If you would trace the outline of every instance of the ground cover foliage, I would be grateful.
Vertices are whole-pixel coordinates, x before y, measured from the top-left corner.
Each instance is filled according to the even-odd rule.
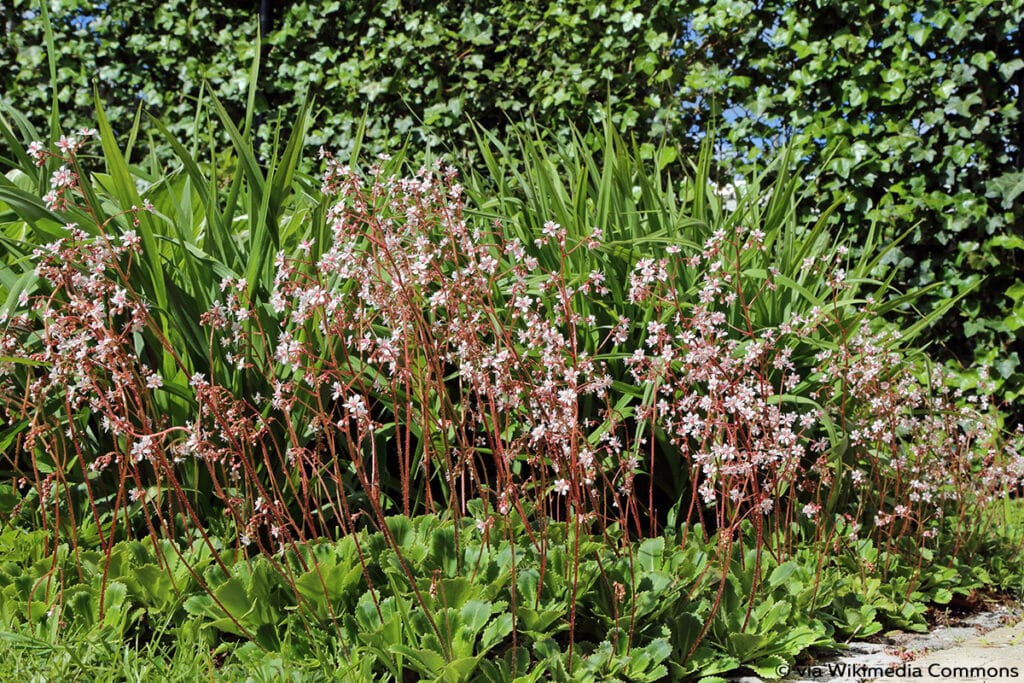
[[[472,120],[499,134],[512,124],[538,122],[561,142],[607,117],[625,137],[635,136],[648,158],[661,141],[668,157],[694,158],[707,129],[717,126],[719,183],[731,183],[735,172],[747,178],[788,139],[795,157],[816,168],[814,205],[828,204],[837,189],[846,197],[843,214],[850,223],[877,224],[889,239],[912,230],[891,256],[901,289],[943,283],[917,300],[926,312],[963,293],[962,304],[941,317],[926,334],[935,355],[955,368],[978,361],[988,366],[999,399],[1014,411],[1024,378],[1019,356],[1024,314],[1024,284],[1020,279],[1022,183],[1021,99],[1024,71],[1020,29],[1024,3],[977,0],[952,4],[939,0],[864,3],[851,0],[732,0],[709,3],[684,0],[556,2],[537,7],[514,2],[416,8],[400,3],[276,2],[260,48],[256,5],[233,2],[62,2],[52,15],[54,70],[48,72],[45,19],[34,0],[10,0],[1,11],[7,30],[0,37],[0,77],[6,102],[30,113],[36,126],[44,128],[51,84],[58,84],[65,129],[91,124],[94,81],[120,134],[141,104],[181,135],[195,122],[195,100],[213,91],[236,121],[245,116],[249,85],[259,80],[254,106],[264,147],[273,137],[274,121],[294,121],[307,86],[317,95],[321,113],[309,141],[349,154],[365,115],[362,146],[373,153],[399,147],[408,137],[416,150],[444,150],[461,157],[475,150]],[[155,132],[146,147],[167,157],[174,153]],[[259,53],[264,63],[258,80],[248,66]],[[980,378],[964,371],[960,381],[968,388]],[[479,159],[458,159],[464,169]]]
[[[571,525],[555,522],[544,527],[545,548],[533,546],[520,518],[499,519],[482,534],[472,517],[454,522],[427,515],[388,517],[386,533],[364,531],[341,540],[298,546],[271,558],[198,543],[182,546],[164,540],[120,541],[108,552],[60,547],[51,556],[44,533],[9,527],[0,536],[6,559],[0,569],[0,614],[5,622],[0,670],[53,680],[131,680],[154,675],[163,680],[461,680],[484,681],[707,680],[742,667],[771,679],[806,648],[831,646],[890,627],[923,629],[926,603],[942,605],[1007,578],[957,562],[920,573],[899,554],[888,555],[865,539],[823,566],[810,546],[784,560],[769,555],[757,560],[754,533],[746,524],[728,555],[698,534],[671,533],[623,545],[620,529],[609,528],[604,535],[576,534]],[[864,560],[888,565],[886,580],[861,574]],[[476,500],[469,511],[483,515],[483,505]]]
[[[2,123],[13,157],[0,182],[2,233],[0,372],[3,462],[0,605],[10,671],[119,679],[119,667],[145,675],[371,680],[704,680],[744,667],[769,677],[811,647],[830,646],[889,627],[924,629],[926,607],[975,590],[1019,586],[1021,540],[1005,515],[1024,472],[1020,433],[1007,430],[984,382],[966,392],[918,348],[929,319],[900,313],[922,293],[893,291],[892,245],[872,230],[854,251],[829,227],[842,202],[799,211],[813,196],[785,154],[731,199],[712,184],[713,149],[662,167],[608,126],[561,142],[481,132],[475,144],[484,167],[463,177],[445,163],[421,166],[401,158],[318,155],[319,176],[300,171],[308,118],[303,114],[262,164],[253,143],[254,115],[237,123],[215,97],[205,114],[228,134],[227,147],[202,129],[181,141],[157,118],[148,123],[176,155],[171,165],[121,147],[101,105],[95,128],[48,137],[14,113]]]

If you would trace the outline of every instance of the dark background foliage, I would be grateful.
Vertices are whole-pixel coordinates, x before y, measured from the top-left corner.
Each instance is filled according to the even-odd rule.
[[[691,155],[709,126],[717,126],[722,167],[747,172],[778,144],[791,138],[799,160],[825,164],[816,182],[822,204],[838,191],[847,198],[841,219],[857,233],[876,221],[892,236],[912,230],[898,254],[904,287],[940,282],[923,304],[933,307],[965,291],[965,297],[931,333],[939,355],[965,364],[977,359],[989,365],[1005,400],[1012,403],[1024,389],[1024,371],[1019,358],[1024,325],[1024,228],[1020,225],[1024,211],[1024,49],[1024,0],[1000,1],[718,0],[618,0],[538,3],[502,2],[419,3],[328,1],[269,2],[274,17],[264,43],[256,109],[264,141],[277,121],[288,126],[307,87],[316,98],[318,117],[309,144],[350,150],[364,115],[369,153],[410,142],[410,149],[449,153],[462,164],[473,147],[473,121],[500,135],[512,122],[538,123],[560,138],[610,115],[619,130],[641,143],[665,142],[684,156]],[[140,2],[64,0],[51,8],[57,51],[59,100],[67,126],[91,123],[94,83],[112,120],[126,130],[140,105],[184,135],[191,127],[204,81],[239,119],[244,111],[250,65],[258,49],[259,2],[183,1]],[[0,0],[0,89],[3,101],[42,126],[51,93],[42,24],[35,1]]]
[[[984,359],[1011,400],[1021,392],[1021,328],[1024,324],[1022,231],[1024,178],[1024,35],[1020,31],[1024,2],[948,2],[938,0],[863,2],[789,0],[782,2],[721,2],[695,11],[691,19],[698,34],[711,36],[684,81],[689,100],[711,91],[735,117],[721,129],[738,155],[757,153],[750,141],[770,141],[784,135],[794,137],[798,154],[818,161],[824,150],[836,150],[819,182],[819,189],[847,195],[845,218],[853,227],[876,220],[894,237],[912,228],[901,250],[904,287],[942,282],[927,301],[931,305],[972,290],[933,335],[945,353],[964,363]]]

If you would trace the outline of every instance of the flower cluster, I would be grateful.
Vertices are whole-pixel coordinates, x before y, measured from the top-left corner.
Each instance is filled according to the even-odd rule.
[[[985,505],[1023,481],[1024,458],[994,430],[986,398],[956,395],[939,372],[923,372],[867,303],[851,295],[842,248],[804,259],[800,270],[824,290],[811,306],[776,294],[798,276],[782,276],[759,227],[731,226],[615,261],[600,229],[574,235],[552,220],[539,227],[535,238],[510,236],[499,221],[488,224],[467,217],[463,190],[452,168],[422,169],[409,179],[389,176],[377,164],[365,176],[323,154],[326,225],[278,253],[272,283],[253,283],[235,275],[221,280],[219,298],[198,320],[210,338],[206,358],[182,361],[130,282],[143,242],[132,229],[109,238],[106,224],[91,233],[69,224],[66,237],[33,252],[41,289],[23,296],[18,309],[0,318],[0,356],[33,364],[0,363],[5,410],[32,420],[23,449],[44,452],[86,428],[102,432],[109,449],[80,456],[95,476],[119,472],[122,498],[136,505],[189,505],[178,477],[199,466],[245,541],[274,544],[349,529],[362,512],[435,507],[435,496],[465,514],[469,498],[484,497],[489,514],[537,509],[568,519],[626,522],[655,514],[654,489],[657,478],[687,481],[689,519],[729,528],[750,517],[784,532],[793,524],[824,525],[845,514],[849,529],[930,538],[953,509]],[[74,155],[90,131],[57,143],[69,159],[54,174],[49,205],[57,209],[78,196]],[[171,394],[188,405],[188,419],[176,423],[159,410]],[[352,487],[363,489],[362,511],[350,509]],[[34,144],[32,154],[44,163],[51,153]],[[182,378],[169,390],[168,368]]]
[[[89,140],[97,135],[97,130],[89,128],[81,128],[76,136],[61,136],[56,145],[60,152],[52,153],[42,142],[34,141],[29,145],[28,152],[38,166],[44,166],[50,158],[57,158],[62,164],[51,175],[49,192],[44,195],[43,200],[48,208],[60,211],[67,210],[69,203],[68,193],[79,186],[79,173],[77,169],[76,154]]]
[[[815,397],[833,405],[840,396],[850,455],[844,464],[851,487],[855,487],[861,516],[869,516],[888,538],[914,532],[933,538],[948,510],[981,509],[1024,484],[1024,460],[1013,438],[1005,442],[993,428],[993,413],[988,398],[993,387],[986,387],[983,370],[978,394],[964,396],[962,391],[949,389],[950,380],[941,368],[930,366],[920,372],[896,350],[900,334],[892,330],[873,331],[867,319],[836,347],[817,353],[820,386]]]

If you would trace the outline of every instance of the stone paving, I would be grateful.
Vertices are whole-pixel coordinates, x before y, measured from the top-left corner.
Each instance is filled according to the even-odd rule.
[[[1024,622],[1011,626],[1002,627],[956,644],[951,647],[930,652],[907,663],[912,669],[884,678],[877,679],[880,683],[894,681],[942,681],[950,683],[977,683],[1003,681],[1015,681],[1024,682]]]
[[[885,683],[904,682],[981,683],[1024,683],[1024,627],[1019,609],[1000,606],[995,609],[970,616],[951,626],[940,626],[925,634],[893,632],[875,642],[854,642],[844,651],[789,667],[782,683]],[[759,677],[747,676],[731,679],[731,683],[765,683]]]

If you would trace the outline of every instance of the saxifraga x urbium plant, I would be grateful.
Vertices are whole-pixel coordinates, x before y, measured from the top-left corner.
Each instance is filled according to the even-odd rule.
[[[323,153],[326,222],[279,256],[269,292],[237,275],[223,278],[220,298],[200,319],[208,344],[205,359],[181,357],[131,277],[147,256],[132,226],[144,204],[87,227],[68,225],[65,237],[32,252],[39,286],[4,314],[0,371],[4,414],[25,425],[8,456],[23,492],[37,492],[41,524],[75,540],[87,516],[101,547],[135,534],[195,540],[220,550],[203,510],[217,509],[231,520],[237,549],[274,556],[314,539],[339,537],[368,526],[388,533],[387,516],[440,512],[465,518],[475,498],[482,501],[476,527],[485,535],[498,519],[518,518],[541,553],[550,519],[589,533],[657,534],[665,523],[718,541],[720,566],[730,563],[733,543],[750,543],[779,562],[809,542],[821,555],[862,538],[914,560],[918,548],[968,548],[990,503],[1019,486],[1024,470],[1018,443],[995,429],[985,396],[960,397],[877,316],[879,288],[841,246],[817,245],[784,271],[783,240],[761,229],[753,208],[626,249],[608,243],[601,226],[582,234],[549,220],[527,241],[466,209],[466,193],[452,168],[423,169],[404,179],[375,163],[364,175]],[[81,221],[100,215],[77,154],[89,131],[51,151],[38,143],[29,148],[41,164],[56,156],[61,162],[44,203]],[[157,409],[167,367],[191,374],[187,390],[174,384],[174,400],[187,406],[190,419],[179,422]],[[267,395],[238,393],[231,372],[258,378]],[[655,494],[659,478],[679,482],[674,501]],[[184,484],[183,471],[199,466],[203,490]],[[708,181],[698,173],[692,187],[703,193]],[[610,284],[607,275],[626,272],[629,280]]]

